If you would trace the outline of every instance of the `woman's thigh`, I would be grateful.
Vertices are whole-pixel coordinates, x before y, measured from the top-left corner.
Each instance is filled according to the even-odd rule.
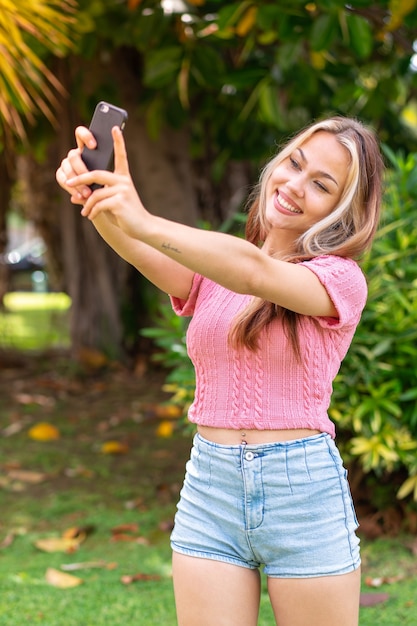
[[[175,598],[178,622],[178,626],[237,626],[256,626],[258,618],[260,597],[260,580],[259,571],[219,561],[180,554],[173,552],[173,574]]]
[[[360,594],[360,568],[347,574],[313,578],[294,578],[290,579],[274,578],[268,578],[268,589],[276,621],[279,626],[358,626]]]

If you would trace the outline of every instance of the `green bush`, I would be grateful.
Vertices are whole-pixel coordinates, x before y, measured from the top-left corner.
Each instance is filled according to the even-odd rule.
[[[393,154],[389,149],[384,149],[392,167],[387,174],[382,224],[371,252],[364,261],[363,268],[368,280],[369,293],[367,305],[350,349],[334,385],[334,392],[330,415],[337,422],[340,435],[347,453],[359,461],[365,474],[372,474],[380,478],[395,474],[407,476],[396,495],[402,499],[412,493],[417,501],[417,246],[417,153],[406,156]]]
[[[177,316],[172,309],[171,305],[164,300],[160,302],[157,316],[153,327],[141,329],[141,334],[152,339],[154,343],[160,350],[154,354],[153,360],[163,365],[168,371],[163,390],[172,394],[170,403],[181,407],[184,425],[187,424],[187,412],[194,398],[195,386],[195,377],[194,368],[187,352],[185,339],[189,318]]]
[[[347,460],[357,462],[368,485],[384,484],[384,501],[412,496],[417,502],[417,216],[417,153],[406,156],[396,155],[385,147],[385,152],[391,166],[387,173],[382,223],[372,249],[362,263],[368,281],[369,293],[368,301],[351,347],[335,381],[330,416],[337,423],[339,443]],[[154,328],[142,331],[147,337],[152,337],[161,350],[156,359],[169,368],[165,389],[173,393],[172,401],[183,406],[184,418],[194,395],[194,372],[186,351],[184,336],[188,321],[175,315],[168,304],[163,304]],[[371,497],[381,502],[380,490],[370,489]]]

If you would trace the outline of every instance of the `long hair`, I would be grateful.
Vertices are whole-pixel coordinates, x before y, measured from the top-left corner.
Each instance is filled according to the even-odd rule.
[[[266,196],[267,183],[276,167],[286,159],[315,133],[319,131],[325,131],[334,135],[339,143],[348,150],[350,157],[349,169],[345,186],[340,201],[330,214],[314,224],[297,239],[294,251],[283,259],[295,263],[311,259],[323,255],[333,255],[358,259],[370,247],[378,227],[382,194],[382,179],[384,167],[378,142],[373,131],[355,119],[340,117],[332,117],[309,126],[294,137],[262,170],[258,184],[249,199],[249,209],[246,230],[246,239],[258,247],[264,242],[270,228],[265,218]],[[236,347],[245,347],[256,351],[260,331],[274,319],[281,319],[296,354],[300,357],[297,329],[299,314],[259,298],[253,298],[249,304],[236,318],[229,335],[230,343]]]

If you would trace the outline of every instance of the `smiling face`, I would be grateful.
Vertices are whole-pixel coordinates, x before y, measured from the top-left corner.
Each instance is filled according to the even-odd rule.
[[[338,204],[342,196],[348,176],[350,157],[348,150],[340,144],[335,135],[326,131],[318,131],[293,151],[280,163],[273,170],[266,184],[266,197],[265,218],[271,229],[267,238],[273,237],[277,230],[283,230],[288,241],[294,242],[297,237],[313,225],[331,213]]]

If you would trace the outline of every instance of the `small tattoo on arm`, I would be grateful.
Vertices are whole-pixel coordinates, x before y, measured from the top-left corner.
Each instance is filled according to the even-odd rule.
[[[174,246],[173,246],[168,242],[164,242],[162,245],[162,249],[164,249],[175,252],[179,254],[181,254],[181,251],[177,248]]]

